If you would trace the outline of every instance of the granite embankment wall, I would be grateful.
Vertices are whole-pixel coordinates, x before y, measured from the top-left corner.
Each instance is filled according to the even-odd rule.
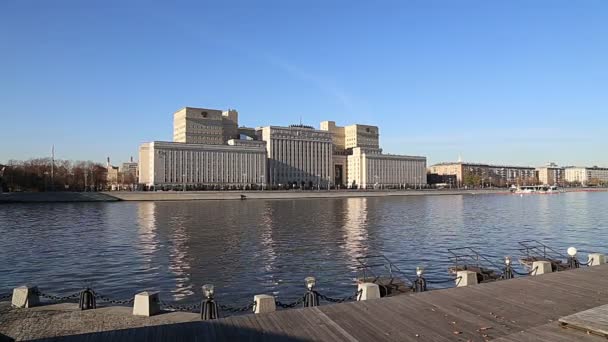
[[[430,195],[456,195],[460,194],[465,195],[497,193],[509,193],[504,190],[457,191],[455,190],[434,190],[412,191],[347,191],[252,191],[194,192],[113,192],[107,194],[125,201],[171,201],[194,200],[239,200],[243,194],[248,199],[294,199],[317,198],[338,198],[361,197],[411,196]]]
[[[248,199],[296,199],[329,198],[372,197],[403,196],[467,195],[500,194],[511,194],[504,189],[492,189],[490,190],[425,190],[389,191],[385,190],[371,191],[352,190],[328,191],[203,191],[199,192],[195,191],[182,192],[176,191],[140,192],[117,191],[113,192],[59,192],[25,193],[0,193],[0,203],[34,203],[57,202],[101,202],[124,201],[177,201],[200,200],[240,200],[242,194]],[[568,189],[567,192],[590,191],[608,191],[608,189]]]
[[[119,199],[113,196],[99,192],[13,192],[9,193],[0,193],[0,203],[36,203],[59,202],[102,202],[119,201]]]

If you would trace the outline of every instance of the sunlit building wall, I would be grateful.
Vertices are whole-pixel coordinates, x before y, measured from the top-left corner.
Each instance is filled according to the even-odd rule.
[[[227,145],[210,145],[169,142],[156,142],[145,143],[140,146],[140,175],[139,182],[147,186],[172,185],[239,185],[264,184],[266,172],[266,151],[264,142],[259,141],[229,140]]]
[[[379,186],[390,187],[401,187],[405,185],[413,186],[426,184],[426,157],[382,154],[379,149],[368,149],[357,147],[352,150],[353,154],[348,156],[348,182],[349,186],[356,185],[363,188]]]

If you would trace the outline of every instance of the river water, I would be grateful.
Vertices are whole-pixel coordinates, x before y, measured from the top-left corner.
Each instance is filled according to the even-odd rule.
[[[428,280],[438,281],[448,279],[448,248],[472,246],[500,263],[505,255],[519,256],[518,242],[527,239],[540,240],[562,251],[572,245],[583,251],[608,252],[608,193],[590,193],[580,192],[555,195],[464,195],[282,200],[22,204],[0,205],[0,294],[8,293],[11,288],[26,283],[38,285],[42,291],[58,295],[71,294],[89,283],[98,293],[117,299],[129,298],[141,290],[160,290],[163,301],[187,305],[201,300],[200,286],[206,283],[215,284],[218,301],[233,306],[244,306],[251,302],[254,294],[275,294],[284,302],[292,301],[303,295],[305,276],[315,275],[320,292],[333,297],[343,297],[354,293],[358,257],[383,253],[400,268],[413,276],[416,266],[424,266]],[[586,260],[586,253],[581,253],[580,258]]]

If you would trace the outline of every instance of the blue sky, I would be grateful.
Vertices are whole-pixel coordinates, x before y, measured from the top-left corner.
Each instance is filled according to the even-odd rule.
[[[172,112],[184,106],[238,109],[242,126],[285,125],[300,121],[317,126],[321,120],[334,120],[339,124],[362,123],[379,125],[384,152],[427,156],[429,164],[463,157],[467,161],[539,165],[552,160],[563,165],[608,165],[608,65],[608,1],[396,1],[390,2],[322,1],[170,2],[132,1],[0,1],[0,162],[48,155],[54,143],[58,158],[102,161],[109,155],[114,163],[136,157],[140,142],[172,139]]]

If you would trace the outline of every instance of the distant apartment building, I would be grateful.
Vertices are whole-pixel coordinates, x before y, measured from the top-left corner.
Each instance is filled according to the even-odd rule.
[[[564,167],[565,175],[564,177],[566,182],[572,183],[576,183],[580,184],[584,186],[591,185],[597,185],[604,184],[608,183],[608,168],[596,167],[598,166],[590,167],[580,167],[570,166],[570,167]]]
[[[211,144],[213,145],[157,141],[141,144],[139,151],[139,182],[145,186],[157,188],[161,186],[187,186],[191,187],[208,186],[229,186],[234,185],[242,186],[255,184],[263,186],[266,173],[266,151],[264,143],[259,141],[229,140],[227,145]]]
[[[219,145],[226,144],[229,139],[239,139],[238,118],[238,112],[232,109],[225,111],[201,108],[185,107],[174,113],[173,128],[173,141],[182,143]]]
[[[560,167],[553,163],[551,163],[546,166],[536,168],[539,183],[545,185],[562,185],[564,181],[564,174],[565,172],[563,167]]]
[[[455,175],[458,183],[458,185],[483,186],[490,184],[499,186],[533,184],[537,183],[536,169],[533,167],[482,164],[476,163],[454,162],[446,162],[433,165],[429,169],[430,173],[438,175]]]
[[[272,185],[294,184],[310,186],[321,186],[326,187],[333,183],[332,164],[333,149],[332,134],[327,131],[317,130],[310,126],[300,125],[292,125],[288,127],[271,126],[261,127],[255,130],[259,140],[263,140],[266,144],[266,148],[268,159],[268,182]]]
[[[138,177],[138,163],[133,161],[133,157],[131,157],[129,162],[122,163],[122,164],[119,171],[124,175],[130,175],[136,178]]]

